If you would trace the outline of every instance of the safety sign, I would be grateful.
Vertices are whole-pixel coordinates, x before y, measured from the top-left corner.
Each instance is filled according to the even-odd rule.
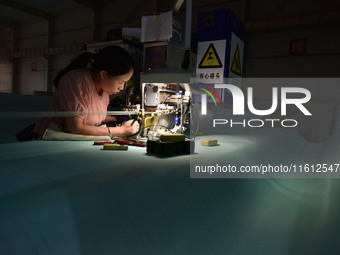
[[[233,33],[231,35],[230,55],[230,70],[229,77],[232,77],[237,78],[242,76],[243,63],[244,45],[243,41],[237,36]]]
[[[215,48],[213,43],[210,43],[210,44],[201,61],[199,64],[198,68],[218,68],[222,67],[222,64],[218,55]]]
[[[197,58],[196,79],[201,82],[212,83],[223,83],[224,74],[225,60],[226,40],[217,40],[215,41],[206,41],[198,43]]]

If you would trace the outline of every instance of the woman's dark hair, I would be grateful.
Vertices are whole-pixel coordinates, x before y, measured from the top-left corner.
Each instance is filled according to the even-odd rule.
[[[61,78],[67,73],[72,70],[83,69],[89,65],[87,64],[92,64],[90,69],[96,72],[103,70],[107,72],[108,76],[117,76],[125,74],[134,69],[134,63],[133,59],[127,51],[121,47],[117,46],[110,46],[103,49],[96,53],[85,52],[81,54],[65,68],[60,71],[56,77],[53,82],[55,87],[58,87],[58,83]]]

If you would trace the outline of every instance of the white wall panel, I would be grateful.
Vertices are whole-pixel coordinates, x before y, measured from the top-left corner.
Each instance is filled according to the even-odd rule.
[[[8,61],[0,61],[0,92],[12,92],[12,63],[11,63]]]
[[[46,61],[44,58],[40,57],[41,58],[31,58],[21,59],[21,60],[18,67],[20,77],[19,80],[19,92],[23,94],[33,94],[34,91],[44,91],[46,90],[45,85],[45,71]],[[32,71],[32,63],[36,63],[37,65],[37,71]]]

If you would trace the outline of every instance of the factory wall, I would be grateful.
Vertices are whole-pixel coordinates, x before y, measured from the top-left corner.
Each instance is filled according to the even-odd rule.
[[[284,28],[268,31],[248,31],[245,46],[244,75],[247,77],[339,77],[340,55],[340,34],[336,31],[340,31],[340,24],[334,25],[315,25],[304,28],[296,28],[290,29]],[[306,39],[306,53],[303,55],[289,55],[289,41],[300,38]]]
[[[0,92],[4,92],[11,93],[12,91],[12,64],[10,61],[4,60],[5,61],[0,61]]]
[[[244,76],[249,77],[337,77],[340,62],[338,46],[340,42],[339,24],[313,24],[301,27],[291,26],[280,26],[267,29],[247,29],[245,45]],[[20,25],[16,37],[16,51],[46,48],[50,47],[80,43],[90,43],[94,41],[93,26],[93,12],[84,6],[66,11],[55,16],[54,29],[52,45],[48,45],[48,25],[46,21],[37,18],[33,18]],[[0,92],[12,92],[12,82],[17,82],[15,87],[18,93],[31,94],[35,91],[47,90],[51,88],[51,79],[47,81],[47,60],[42,54],[14,59],[15,69],[12,76],[12,61],[6,60],[0,60]],[[271,1],[261,0],[261,8],[249,1],[245,10],[243,1],[230,1],[226,3],[219,1],[213,1],[206,5],[202,0],[193,5],[193,16],[192,27],[195,32],[197,13],[222,8],[231,8],[241,20],[245,16],[249,19],[262,19],[271,15],[293,15],[298,14],[297,10],[301,10],[301,6],[296,8],[287,8],[282,0],[282,6],[271,4]],[[146,5],[141,3],[133,8],[124,8],[124,3],[116,1],[107,5],[100,12],[96,29],[99,33],[99,40],[105,41],[107,29],[125,26],[136,27],[140,26],[141,13],[152,13],[160,9],[154,4]],[[51,62],[53,78],[58,71],[69,63],[79,52],[66,52],[53,55]],[[289,55],[289,41],[296,38],[307,38],[307,50],[305,55],[297,56]],[[10,52],[13,43],[13,35],[8,34],[8,28],[0,27],[0,35],[8,35],[8,40],[6,46]],[[311,12],[316,11],[319,6],[310,4],[305,11]],[[322,5],[326,11],[329,6]],[[185,14],[181,9],[180,16]],[[168,9],[168,5],[161,8]],[[36,64],[36,69],[31,67]],[[289,4],[290,7],[295,5]]]
[[[248,31],[245,45],[244,76],[250,78],[261,78],[265,77],[282,78],[333,78],[340,77],[339,69],[340,63],[340,48],[339,50],[340,34],[336,32],[340,30],[340,24],[326,25],[328,24],[314,24],[309,26],[289,28],[283,27],[280,29],[261,31]],[[287,118],[297,119],[301,125],[295,130],[307,140],[315,142],[325,141],[332,134],[334,121],[335,111],[339,103],[337,91],[333,82],[330,86],[327,82],[313,85],[305,81],[308,79],[301,79],[302,84],[299,86],[309,89],[312,93],[312,99],[307,108],[313,113],[313,118],[303,118],[299,112],[289,111]],[[271,84],[269,86],[259,83],[254,90],[256,91],[254,103],[259,109],[268,109],[272,102],[271,93],[273,86],[285,86],[285,84]],[[299,55],[290,55],[290,40],[302,38],[306,40],[306,50],[305,54]],[[278,118],[281,116],[273,116]]]
[[[6,59],[2,59],[4,60],[0,60],[0,92],[12,92],[12,62]],[[3,26],[5,27],[0,27],[0,38],[2,39],[2,43],[0,49],[0,54],[5,54],[13,50],[13,29]]]
[[[92,29],[92,24],[93,14],[90,9],[83,7],[85,8],[78,8],[74,10],[70,10],[62,13],[56,17],[55,22],[55,29],[54,33],[53,44],[57,46],[60,45],[67,45],[75,43],[87,42],[92,41],[93,36]]]
[[[6,47],[9,51],[7,52],[0,48],[0,54],[5,54],[13,50],[13,45],[16,44],[16,51],[25,51],[50,48],[57,46],[92,43],[98,41],[102,42],[106,40],[107,30],[123,26],[140,27],[141,16],[139,13],[144,12],[155,13],[155,4],[144,5],[142,0],[140,5],[135,8],[126,8],[126,2],[117,1],[110,3],[98,13],[98,22],[100,25],[95,28],[98,33],[98,38],[94,39],[94,12],[88,8],[82,7],[68,10],[58,14],[54,18],[54,30],[51,45],[48,45],[48,25],[47,21],[37,18],[33,18],[20,25],[16,35],[16,40],[14,40],[10,29],[6,27],[0,27],[0,35],[7,35]],[[51,81],[47,81],[47,60],[43,54],[34,54],[34,56],[17,58],[14,60],[8,60],[0,59],[0,92],[14,92],[24,94],[32,94],[36,91],[41,91],[54,90]],[[80,50],[66,52],[61,49],[60,53],[53,54],[51,61],[52,71],[52,77],[55,77],[57,73],[81,52]],[[36,65],[37,69],[32,71],[32,65]],[[13,62],[15,63],[15,68],[12,70]]]
[[[46,62],[43,57],[35,57],[33,58],[25,58],[20,60],[17,67],[19,71],[15,74],[18,76],[19,92],[21,94],[32,94],[34,90],[41,91],[46,91],[45,82],[45,66]],[[36,71],[32,71],[32,67],[34,70]],[[36,69],[34,69],[35,67],[36,65]]]
[[[16,51],[26,51],[50,48],[56,46],[70,45],[80,43],[92,42],[93,38],[92,29],[92,12],[86,8],[78,8],[61,13],[55,17],[53,39],[51,45],[48,45],[48,25],[47,21],[40,19],[32,19],[20,25],[17,32],[16,45]],[[15,66],[13,75],[16,80],[16,92],[22,94],[32,94],[36,91],[48,91],[48,86],[52,87],[49,81],[47,85],[47,60],[45,55],[41,54],[33,54],[34,56],[14,58]],[[12,71],[13,61],[4,60],[0,60],[0,92],[13,92],[12,82],[13,84]],[[65,66],[81,52],[77,52],[54,54],[52,61],[52,78],[56,75],[59,70]],[[9,39],[9,44],[13,44],[13,34]],[[0,34],[4,30],[0,29]]]

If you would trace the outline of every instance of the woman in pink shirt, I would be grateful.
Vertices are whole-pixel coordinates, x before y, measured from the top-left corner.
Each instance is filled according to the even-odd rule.
[[[139,127],[138,121],[132,126],[130,121],[125,122],[122,126],[116,127],[104,127],[99,125],[117,120],[116,116],[107,116],[107,108],[109,104],[109,95],[116,94],[120,92],[124,87],[125,83],[132,77],[134,70],[134,65],[133,60],[126,50],[117,46],[111,46],[101,50],[97,53],[91,53],[87,52],[80,55],[68,66],[59,73],[54,81],[55,88],[56,87],[52,101],[48,111],[56,114],[52,117],[41,118],[35,125],[34,131],[37,135],[37,139],[43,139],[44,133],[51,123],[55,124],[58,128],[67,133],[96,136],[126,136],[138,133]]]

